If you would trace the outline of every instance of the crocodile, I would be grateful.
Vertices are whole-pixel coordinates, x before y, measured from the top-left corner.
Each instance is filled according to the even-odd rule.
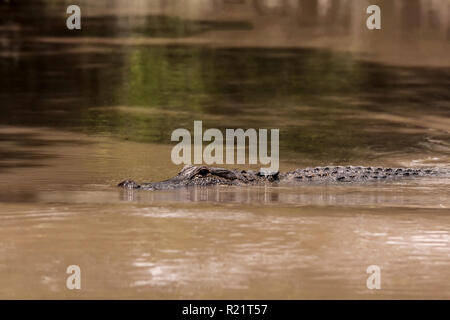
[[[126,180],[119,183],[118,186],[129,189],[156,190],[162,190],[173,189],[192,186],[205,186],[220,185],[239,186],[256,185],[288,183],[294,184],[317,183],[359,183],[373,181],[383,181],[411,177],[418,177],[438,175],[442,174],[441,170],[434,168],[390,168],[355,166],[329,166],[299,169],[283,173],[277,172],[271,173],[267,173],[263,171],[241,170],[230,170],[221,168],[206,166],[198,166],[186,165],[176,176],[170,179],[158,182],[138,183],[132,180]]]

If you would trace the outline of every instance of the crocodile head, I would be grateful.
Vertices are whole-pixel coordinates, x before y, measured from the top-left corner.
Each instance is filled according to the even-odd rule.
[[[175,177],[161,182],[153,182],[138,184],[131,180],[125,180],[117,185],[121,187],[131,189],[156,190],[173,189],[186,186],[198,186],[221,185],[230,185],[239,183],[244,177],[241,172],[219,168],[203,166],[198,166],[186,165]]]

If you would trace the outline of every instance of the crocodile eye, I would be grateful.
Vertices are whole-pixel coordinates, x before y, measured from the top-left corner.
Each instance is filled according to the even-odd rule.
[[[208,174],[209,172],[209,170],[205,168],[200,170],[199,169],[198,175],[204,176]]]

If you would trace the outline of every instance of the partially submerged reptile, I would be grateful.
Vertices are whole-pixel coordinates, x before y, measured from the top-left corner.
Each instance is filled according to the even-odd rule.
[[[139,184],[131,180],[126,180],[118,184],[118,186],[130,189],[157,190],[173,189],[178,188],[192,186],[231,185],[241,186],[250,185],[258,185],[280,183],[302,184],[310,182],[325,183],[341,183],[375,181],[381,181],[409,177],[415,177],[437,175],[443,173],[436,169],[408,168],[385,168],[354,166],[331,166],[299,169],[284,173],[278,173],[266,174],[260,171],[232,170],[206,166],[197,166],[187,165],[174,177],[164,181]]]

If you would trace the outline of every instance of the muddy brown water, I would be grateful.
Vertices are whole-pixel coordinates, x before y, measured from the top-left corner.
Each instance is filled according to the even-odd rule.
[[[217,0],[215,8],[195,0],[186,8],[169,1],[158,5],[116,1],[111,5],[80,3],[86,13],[81,33],[74,35],[64,29],[64,7],[35,0],[28,5],[0,5],[0,15],[9,17],[0,26],[0,298],[232,298],[306,299],[315,298],[450,298],[450,178],[434,177],[381,183],[282,187],[219,187],[152,192],[121,190],[115,185],[126,177],[145,182],[171,178],[180,168],[170,162],[170,133],[179,126],[192,130],[194,120],[203,120],[205,128],[280,128],[280,169],[329,164],[450,167],[450,64],[448,58],[448,19],[446,1],[411,1],[408,7],[400,0],[385,21],[396,31],[373,36],[361,30],[357,6],[346,7],[348,2],[336,1],[338,15],[322,2],[311,14],[282,7],[291,1],[259,7]],[[70,265],[81,266],[81,290],[66,289],[66,268]],[[371,265],[381,266],[381,290],[368,290],[366,268]],[[407,28],[406,23],[421,20],[417,27]],[[316,15],[316,19],[305,21],[305,16]]]

